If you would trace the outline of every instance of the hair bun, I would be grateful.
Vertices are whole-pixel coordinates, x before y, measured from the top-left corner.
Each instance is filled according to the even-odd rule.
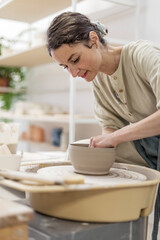
[[[105,26],[105,25],[99,22],[100,21],[96,21],[91,23],[94,25],[95,29],[97,29],[99,32],[102,38],[103,37],[106,35],[107,35],[108,31]]]

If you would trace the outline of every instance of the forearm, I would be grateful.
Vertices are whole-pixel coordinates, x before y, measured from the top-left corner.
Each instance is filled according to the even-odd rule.
[[[158,110],[158,111],[146,118],[138,122],[127,126],[120,129],[116,131],[112,134],[112,138],[113,146],[115,146],[121,143],[135,140],[139,139],[153,136],[160,135],[160,110]]]
[[[102,131],[102,135],[105,134],[109,134],[115,131],[116,131],[116,129],[110,128],[103,128]]]

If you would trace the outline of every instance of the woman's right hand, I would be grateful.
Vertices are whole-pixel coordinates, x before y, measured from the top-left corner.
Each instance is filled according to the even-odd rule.
[[[113,133],[103,133],[105,134],[93,137],[90,138],[90,142],[89,147],[94,148],[94,147],[101,148],[105,148],[114,147],[116,146],[113,141]]]

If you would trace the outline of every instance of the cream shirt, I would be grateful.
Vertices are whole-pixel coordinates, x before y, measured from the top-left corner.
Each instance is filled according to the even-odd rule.
[[[148,41],[140,40],[136,42],[132,42],[128,44],[123,46],[120,58],[120,62],[118,67],[115,73],[109,76],[109,75],[102,73],[98,73],[96,77],[93,81],[93,89],[95,97],[95,116],[98,120],[103,128],[111,128],[118,129],[123,127],[130,123],[134,123],[143,119],[150,115],[156,111],[160,108],[160,49]]]

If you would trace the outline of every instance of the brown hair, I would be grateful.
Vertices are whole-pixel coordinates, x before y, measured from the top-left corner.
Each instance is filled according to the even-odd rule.
[[[105,41],[101,35],[99,30],[97,29],[95,24],[91,22],[89,18],[82,14],[75,12],[64,12],[53,19],[47,31],[47,46],[49,54],[51,55],[51,53],[50,53],[52,49],[54,50],[58,48],[63,44],[75,44],[81,42],[88,43],[89,39],[89,32],[94,30],[97,34],[101,43],[104,45],[106,45]],[[106,28],[106,33],[108,33],[108,31]]]

